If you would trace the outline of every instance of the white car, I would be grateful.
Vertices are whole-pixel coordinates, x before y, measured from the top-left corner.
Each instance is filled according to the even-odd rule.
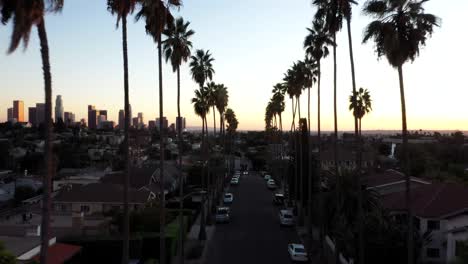
[[[230,182],[231,185],[238,185],[239,183],[239,179],[237,178],[232,178]]]
[[[293,226],[294,224],[294,219],[293,214],[291,210],[280,210],[279,214],[280,224],[282,226]]]
[[[231,193],[225,193],[224,196],[223,200],[225,204],[229,204],[233,202],[233,194]]]
[[[296,261],[303,262],[307,262],[308,260],[307,252],[306,251],[303,244],[294,244],[294,243],[288,245],[288,252],[290,256],[291,260]]]
[[[265,181],[267,181],[271,179],[271,176],[269,175],[265,175],[264,178]]]
[[[230,221],[230,211],[229,207],[217,207],[216,210],[216,216],[215,214],[216,223],[226,223]]]
[[[277,187],[275,181],[273,179],[269,179],[267,182],[267,187],[270,189],[275,189]]]

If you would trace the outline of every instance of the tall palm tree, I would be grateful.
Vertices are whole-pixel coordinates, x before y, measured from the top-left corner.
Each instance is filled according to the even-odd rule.
[[[141,18],[145,18],[145,25],[146,33],[152,37],[155,43],[157,43],[158,55],[159,96],[160,140],[160,163],[159,167],[160,181],[160,257],[160,263],[164,264],[166,261],[165,251],[166,253],[165,240],[165,204],[164,181],[164,163],[165,141],[165,132],[163,128],[163,119],[164,115],[163,111],[164,107],[163,102],[163,91],[162,68],[162,34],[166,28],[167,25],[171,25],[173,23],[174,19],[170,11],[171,6],[180,6],[181,4],[180,0],[140,0],[142,5],[141,8],[136,17],[137,21]]]
[[[205,51],[200,49],[196,51],[195,55],[191,56],[191,61],[189,65],[191,69],[192,78],[200,87],[204,87],[205,82],[208,80],[212,80],[213,76],[215,72],[212,64],[214,60],[211,55],[209,50]]]
[[[323,217],[324,215],[323,211],[324,211],[321,189],[322,177],[320,159],[321,161],[321,98],[320,94],[321,90],[321,60],[329,55],[329,51],[328,46],[332,46],[335,44],[325,29],[323,20],[317,19],[313,21],[311,28],[307,28],[308,34],[304,41],[304,47],[307,55],[315,59],[317,63],[317,127],[318,149],[318,154],[317,158],[318,162],[318,199],[319,215],[320,245],[321,249],[320,252],[323,252],[324,248],[324,229],[325,229]]]
[[[279,83],[274,86],[273,87],[272,93],[273,93],[272,99],[275,103],[275,108],[279,118],[279,130],[281,131],[283,130],[282,123],[282,112],[284,112],[285,108],[285,104],[284,100],[285,100],[284,96],[286,92],[286,87],[283,83]]]
[[[357,92],[353,92],[349,99],[350,104],[349,105],[349,110],[354,112],[353,113],[353,114],[358,120],[359,137],[361,137],[362,127],[361,125],[363,117],[372,110],[372,102],[369,91],[366,89],[360,88]]]
[[[194,110],[197,115],[201,117],[202,121],[202,152],[205,152],[205,131],[206,115],[208,114],[210,107],[207,99],[208,95],[206,89],[201,87],[197,90],[195,90],[195,97],[191,99],[194,106]],[[205,219],[205,194],[203,194],[202,197],[201,215],[200,222],[199,240],[206,240]],[[205,190],[205,177],[202,171],[202,189]],[[203,171],[205,166],[203,164]]]
[[[163,49],[166,61],[166,64],[170,59],[173,70],[177,75],[177,107],[179,124],[177,125],[179,157],[178,161],[179,173],[179,195],[180,199],[179,204],[179,223],[180,227],[179,234],[179,263],[183,263],[184,257],[184,234],[183,205],[183,200],[182,198],[184,194],[183,188],[182,159],[182,124],[180,106],[180,67],[182,63],[187,62],[191,54],[192,43],[190,39],[195,33],[193,30],[189,29],[190,22],[186,22],[180,17],[170,24],[169,23],[167,29],[162,33],[166,36],[166,40],[163,41]]]
[[[212,107],[213,113],[213,135],[216,136],[216,112],[215,110],[217,98],[217,84],[213,82],[209,82],[206,87],[206,89],[208,93],[208,102],[211,107]]]
[[[128,195],[129,189],[129,175],[130,165],[129,142],[129,137],[128,132],[130,123],[129,94],[128,62],[127,37],[127,16],[133,12],[137,1],[129,1],[107,0],[107,8],[113,15],[117,14],[117,23],[116,25],[118,28],[120,20],[122,20],[122,40],[123,60],[124,82],[124,107],[125,111],[124,134],[124,158],[125,162],[124,169],[124,198],[124,226],[123,230],[124,234],[122,263],[128,263],[129,255],[129,237],[130,233],[129,226],[129,199]]]
[[[223,145],[224,163],[227,164],[227,157],[226,159],[227,154],[226,149],[225,128],[225,121],[224,114],[226,110],[227,104],[228,106],[229,97],[227,87],[223,84],[219,84],[217,85],[216,102],[216,107],[219,113],[220,119],[220,134],[222,137]],[[219,189],[220,187],[220,191],[222,191],[223,182],[221,179]]]
[[[408,264],[414,263],[413,254],[413,219],[411,207],[410,192],[411,188],[410,183],[409,166],[407,125],[403,75],[403,65],[408,61],[414,61],[419,54],[421,46],[425,46],[427,39],[433,34],[433,28],[440,25],[440,19],[432,14],[425,13],[423,6],[429,0],[404,0],[400,1],[390,0],[371,0],[366,3],[364,7],[364,13],[375,19],[365,29],[363,40],[364,44],[372,38],[375,43],[375,49],[378,57],[385,56],[391,66],[398,70],[400,91],[401,110],[402,118],[402,136],[403,166],[406,177],[406,189],[405,193],[408,219]]]
[[[22,40],[25,47],[27,47],[32,26],[36,26],[40,43],[40,50],[42,62],[45,97],[45,125],[46,129],[44,150],[45,158],[45,171],[43,177],[42,223],[41,226],[41,240],[40,263],[47,263],[48,257],[47,253],[49,245],[50,219],[51,195],[51,183],[52,177],[55,171],[52,160],[53,156],[52,142],[53,138],[52,125],[52,80],[49,57],[49,47],[44,17],[46,12],[60,12],[63,6],[63,0],[49,0],[45,1],[41,0],[28,1],[24,0],[19,1],[11,0],[0,0],[0,16],[2,24],[5,24],[11,20],[13,21],[13,32],[11,38],[11,42],[8,51],[9,54],[15,51]]]

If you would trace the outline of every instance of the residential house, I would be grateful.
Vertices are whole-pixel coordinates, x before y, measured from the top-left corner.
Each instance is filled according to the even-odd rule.
[[[468,240],[468,187],[459,184],[451,183],[432,183],[434,184],[423,185],[411,191],[411,206],[415,220],[415,224],[420,233],[423,234],[427,231],[431,231],[431,240],[428,244],[424,245],[420,257],[423,262],[438,263],[450,263],[455,260],[458,254],[457,250],[461,242]],[[391,211],[394,216],[404,216],[406,205],[404,192],[388,194],[381,199],[384,207]]]
[[[338,151],[338,166],[342,169],[349,170],[353,170],[357,168],[356,160],[357,156],[356,152],[348,149],[349,148],[340,148]],[[327,149],[322,151],[320,155],[321,168],[325,170],[333,170],[335,163],[335,157],[333,149]],[[364,151],[362,155],[362,168],[365,169],[372,168],[374,165],[376,157],[374,153],[370,151]]]
[[[385,195],[404,191],[406,187],[406,178],[404,174],[398,171],[391,169],[378,173],[374,172],[367,174],[363,180],[363,184],[365,184],[368,189],[374,190],[381,195]],[[412,189],[422,186],[426,185],[431,184],[430,182],[416,177],[410,177],[411,185]]]

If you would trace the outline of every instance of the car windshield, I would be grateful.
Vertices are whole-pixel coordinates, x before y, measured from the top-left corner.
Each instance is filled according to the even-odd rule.
[[[286,218],[292,218],[292,215],[286,214],[284,214],[283,217]]]
[[[305,252],[304,248],[295,248],[295,252],[300,253],[305,253]]]
[[[228,212],[228,210],[226,209],[218,209],[218,214],[227,214]]]
[[[230,194],[225,194],[225,198],[231,198],[233,196]]]

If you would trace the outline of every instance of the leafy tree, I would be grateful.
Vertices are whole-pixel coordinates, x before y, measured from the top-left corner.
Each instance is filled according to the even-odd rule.
[[[0,241],[0,264],[16,264],[17,262],[16,258],[13,254],[6,250],[6,249],[2,241]]]

